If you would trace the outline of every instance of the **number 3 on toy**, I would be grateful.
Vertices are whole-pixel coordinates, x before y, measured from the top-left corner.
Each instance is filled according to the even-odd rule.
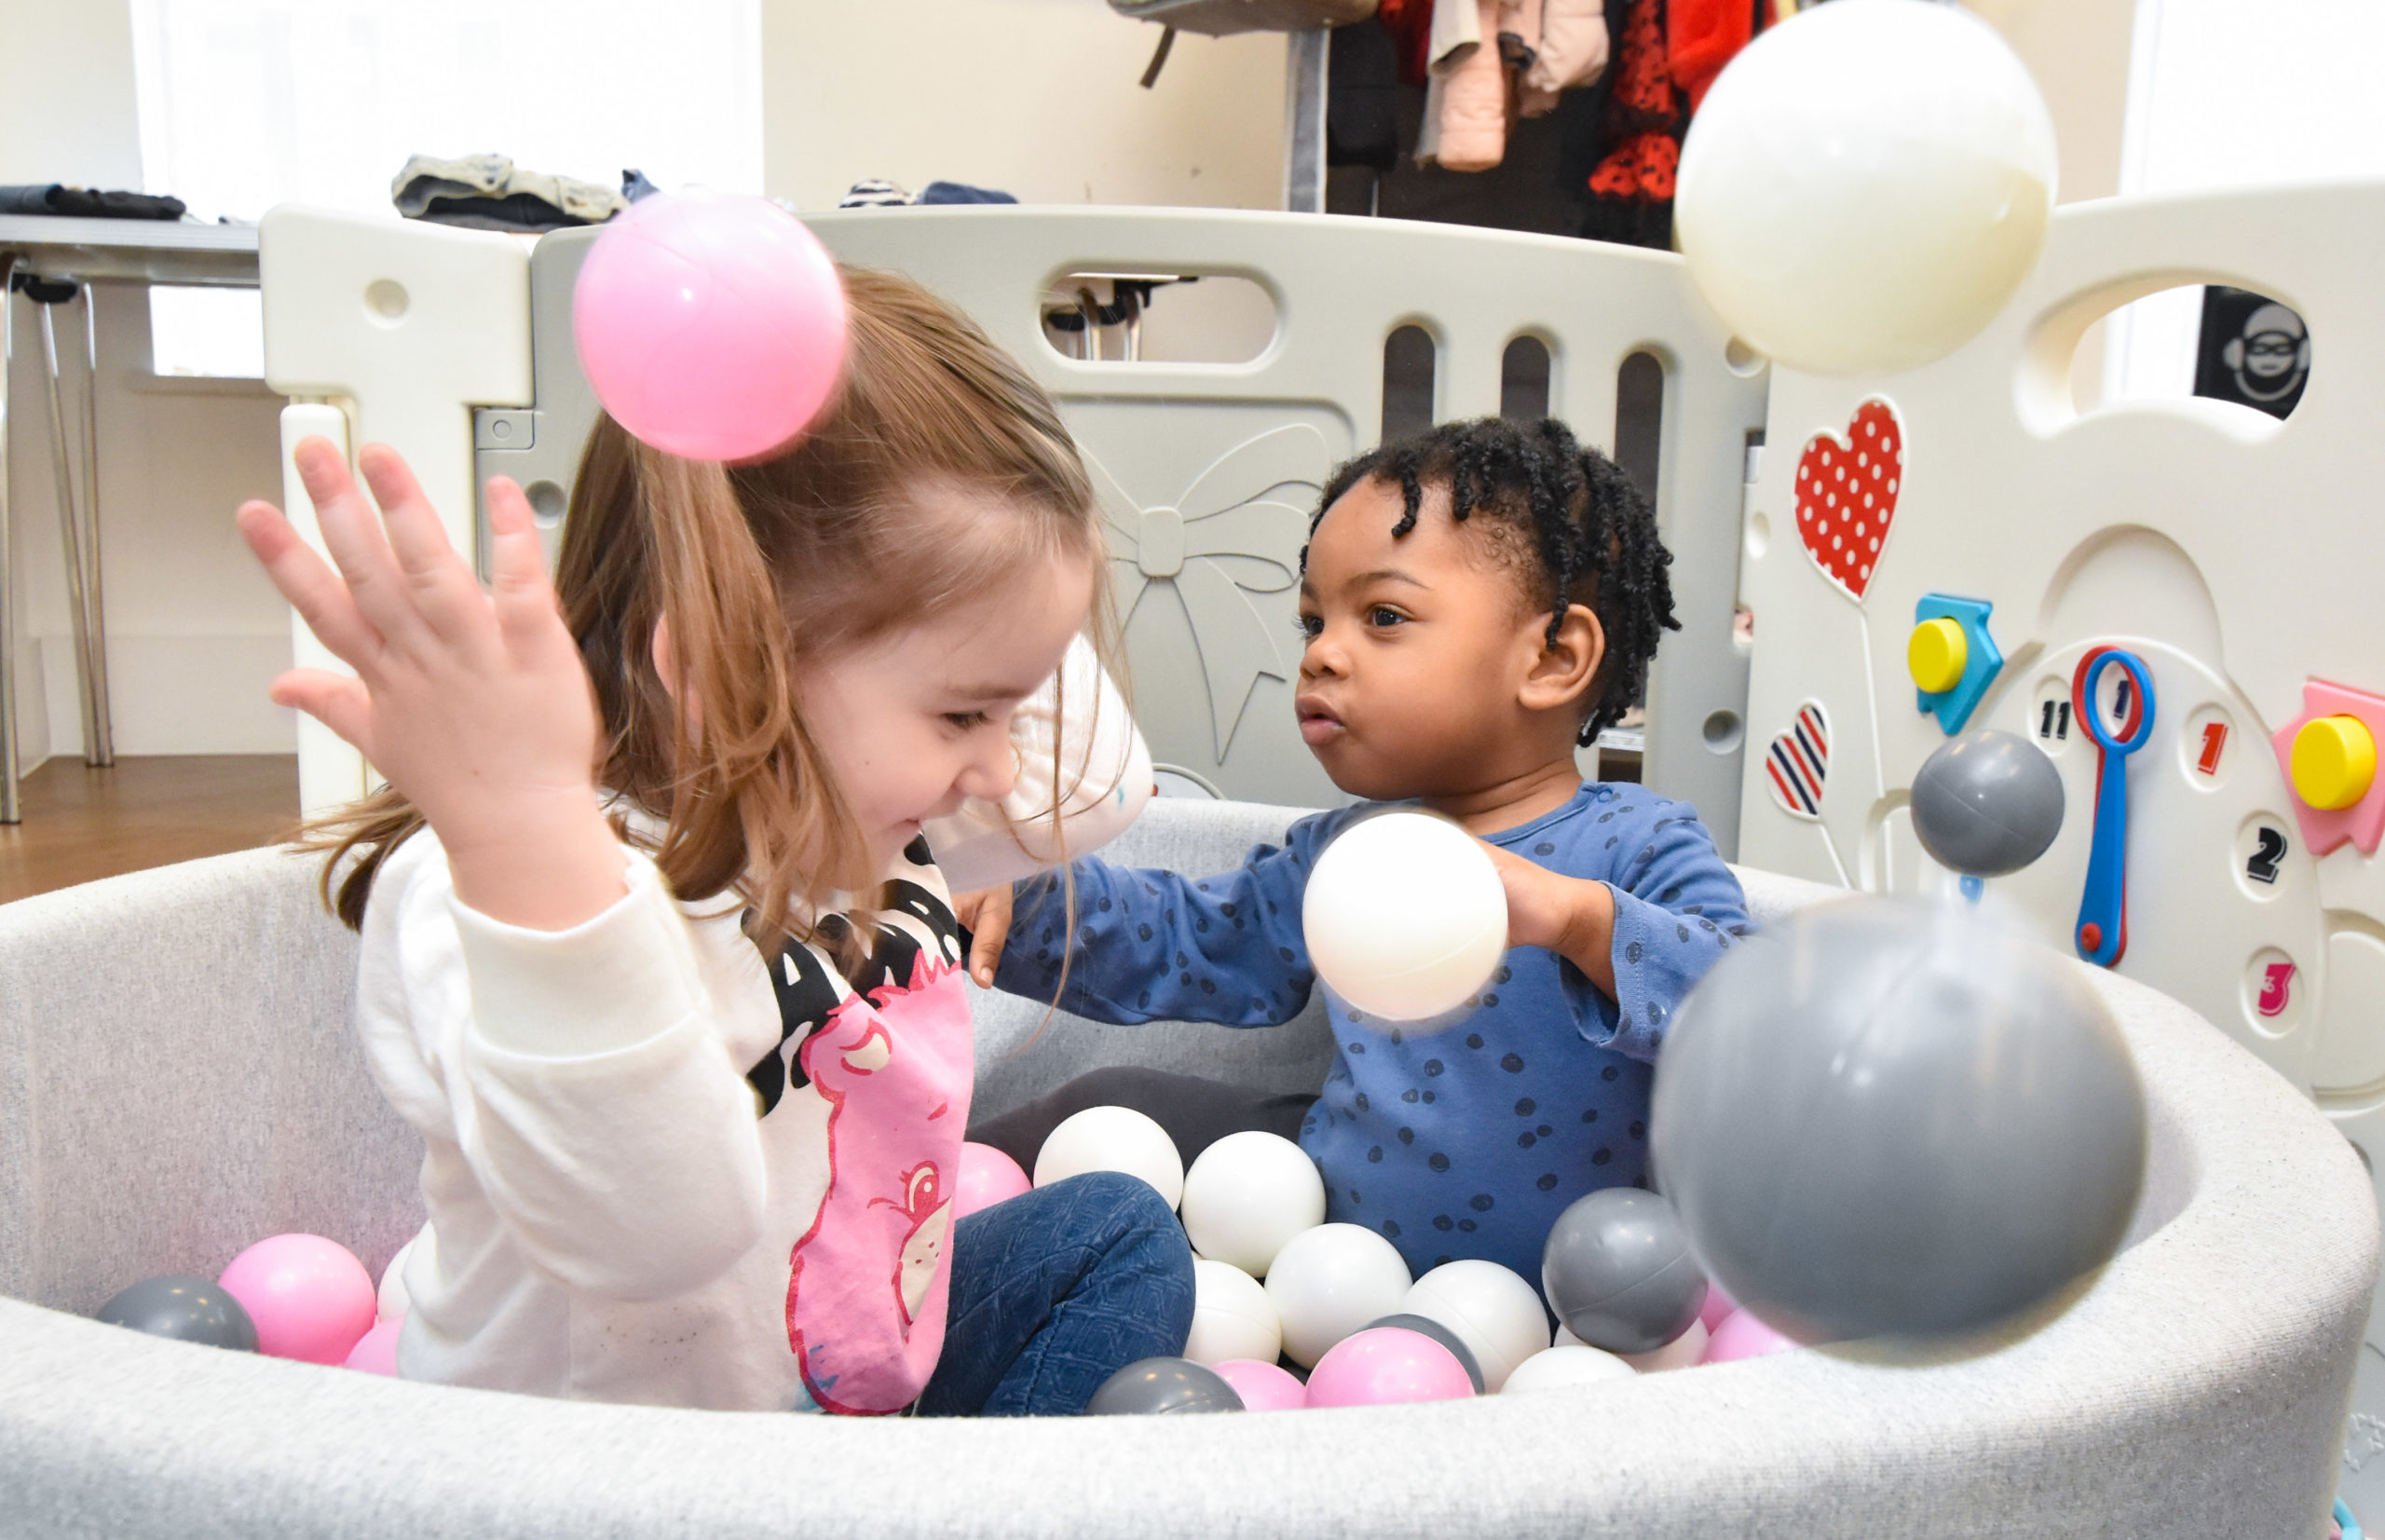
[[[2141,658],[2121,648],[2104,647],[2090,649],[2081,660],[2073,680],[2072,714],[2098,748],[2097,787],[2090,861],[2074,939],[2079,957],[2092,963],[2110,968],[2121,959],[2126,949],[2127,760],[2148,741],[2155,720],[2155,700],[2149,671]],[[2117,735],[2106,726],[2097,702],[2098,685],[2105,671],[2117,664],[2128,675],[2116,694],[2122,720]]]

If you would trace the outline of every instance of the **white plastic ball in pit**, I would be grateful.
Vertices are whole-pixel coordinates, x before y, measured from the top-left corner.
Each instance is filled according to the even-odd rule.
[[[1143,1113],[1124,1107],[1107,1106],[1085,1109],[1060,1122],[1047,1137],[1037,1155],[1033,1175],[1034,1186],[1042,1187],[1068,1178],[1095,1171],[1116,1171],[1138,1177],[1155,1188],[1172,1209],[1181,1200],[1185,1169],[1174,1142],[1158,1123]]]
[[[1758,36],[1719,75],[1693,120],[1680,157],[1674,217],[1680,248],[1697,288],[1740,339],[1783,364],[1812,374],[1844,375],[1913,368],[1944,356],[1978,334],[2004,307],[2039,256],[2056,194],[2056,145],[2048,106],[2020,59],[1987,23],[1956,7],[1902,0],[1841,0],[1799,14]]]
[[[1182,1356],[1207,1367],[1240,1358],[1273,1364],[1281,1352],[1281,1327],[1277,1313],[1263,1286],[1241,1269],[1218,1261],[1196,1259],[1193,1263],[1196,1295],[1193,1323]]]
[[[1548,1347],[1520,1363],[1507,1378],[1502,1390],[1506,1394],[1520,1394],[1635,1378],[1635,1370],[1619,1357],[1585,1344],[1576,1343]]]
[[[1682,1334],[1671,1342],[1646,1353],[1617,1356],[1637,1372],[1644,1374],[1663,1372],[1697,1366],[1701,1360],[1710,1342],[1710,1332],[1702,1321],[1694,1321]]]
[[[1506,947],[1507,919],[1504,887],[1489,854],[1478,840],[1447,820],[1423,813],[1393,812],[1368,818],[1346,828],[1317,858],[1303,898],[1302,924],[1311,961],[1319,977],[1356,1010],[1390,1021],[1419,1022],[1445,1015],[1473,997],[1490,978]]]
[[[1327,1204],[1322,1179],[1312,1158],[1294,1142],[1267,1132],[1245,1130],[1210,1143],[1195,1159],[1184,1177],[1180,1214],[1189,1240],[1200,1256],[1233,1265],[1254,1277],[1264,1277],[1276,1254],[1293,1236],[1323,1223]]]
[[[1415,1281],[1401,1303],[1402,1312],[1426,1316],[1458,1334],[1477,1359],[1486,1392],[1497,1393],[1519,1364],[1551,1346],[1551,1329],[1537,1289],[1513,1271],[1483,1260],[1463,1260],[1440,1264]]]
[[[1264,1287],[1281,1319],[1284,1353],[1304,1368],[1313,1368],[1331,1346],[1383,1316],[1398,1313],[1412,1281],[1406,1263],[1389,1241],[1371,1231],[1348,1223],[1329,1223],[1298,1234],[1277,1253]]]

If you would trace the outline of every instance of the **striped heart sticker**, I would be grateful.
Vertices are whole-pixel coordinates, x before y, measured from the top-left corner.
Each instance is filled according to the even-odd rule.
[[[1891,404],[1876,398],[1865,401],[1855,412],[1844,440],[1826,430],[1808,441],[1798,462],[1795,498],[1799,538],[1825,577],[1860,604],[1867,589],[1897,507],[1903,473],[1902,431]]]
[[[1767,788],[1775,804],[1794,817],[1818,822],[1828,764],[1831,736],[1826,715],[1819,702],[1809,701],[1801,705],[1790,729],[1771,740],[1765,766]]]

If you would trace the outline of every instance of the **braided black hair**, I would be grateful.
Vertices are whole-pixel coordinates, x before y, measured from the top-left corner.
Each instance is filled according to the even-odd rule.
[[[1391,532],[1398,539],[1415,528],[1426,484],[1448,485],[1453,517],[1463,523],[1480,513],[1518,538],[1498,545],[1529,549],[1533,570],[1522,573],[1528,600],[1549,608],[1547,644],[1555,645],[1563,618],[1587,579],[1593,588],[1591,606],[1604,631],[1606,650],[1589,712],[1576,742],[1586,746],[1640,701],[1662,630],[1678,630],[1667,570],[1672,558],[1660,540],[1651,505],[1613,460],[1578,443],[1569,428],[1554,417],[1523,424],[1488,417],[1445,424],[1371,450],[1343,464],[1329,478],[1308,528],[1312,538],[1326,511],[1355,485],[1370,478],[1398,486],[1405,510]]]

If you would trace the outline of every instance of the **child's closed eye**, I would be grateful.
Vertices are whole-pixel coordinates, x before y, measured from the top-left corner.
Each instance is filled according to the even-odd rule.
[[[991,719],[989,714],[982,710],[945,714],[945,721],[955,729],[963,731],[973,730],[988,723]]]

